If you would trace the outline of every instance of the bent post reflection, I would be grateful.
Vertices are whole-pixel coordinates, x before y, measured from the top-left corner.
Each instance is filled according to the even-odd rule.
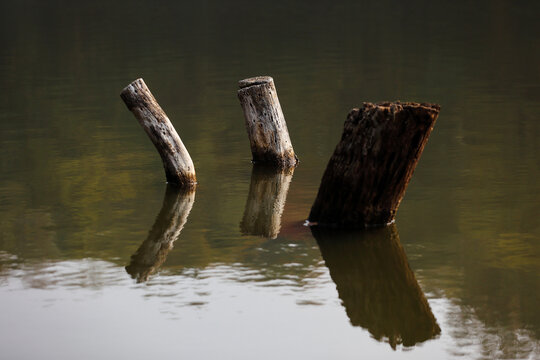
[[[294,172],[294,168],[281,169],[255,164],[254,165],[252,171],[249,193],[240,227],[243,234],[261,236],[273,239],[278,236],[281,226],[281,216],[283,212],[290,183]]]
[[[360,231],[349,231],[315,227],[310,228],[319,245],[322,256],[336,285],[338,293],[352,325],[366,328],[377,341],[387,341],[394,350],[398,344],[408,347],[435,337],[440,334],[440,328],[420,287],[409,265],[395,225],[384,228]]]
[[[136,251],[131,257],[130,265],[126,266],[126,271],[138,282],[143,282],[148,280],[149,276],[159,268],[167,258],[167,254],[172,250],[174,241],[178,238],[186,222],[193,205],[195,197],[195,189],[182,189],[169,185],[167,185],[162,207],[147,237]]]

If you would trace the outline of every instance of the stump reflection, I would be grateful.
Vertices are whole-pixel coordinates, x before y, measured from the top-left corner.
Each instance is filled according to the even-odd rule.
[[[281,226],[281,216],[283,212],[290,183],[294,172],[294,168],[281,169],[254,164],[252,172],[249,193],[242,221],[240,227],[243,234],[261,236],[273,239],[278,236]]]
[[[137,250],[131,257],[130,265],[126,266],[126,271],[138,282],[143,282],[148,280],[149,276],[159,268],[167,258],[167,254],[172,250],[174,241],[178,238],[186,222],[193,205],[195,197],[195,189],[184,190],[174,186],[168,185],[165,194],[162,207],[147,237]]]
[[[360,231],[348,231],[316,227],[312,227],[312,232],[318,242],[321,252],[352,325],[364,327],[379,341],[387,341],[394,350],[398,344],[409,347],[439,335],[441,331],[426,299],[409,265],[403,248],[400,243],[396,225],[384,228]]]

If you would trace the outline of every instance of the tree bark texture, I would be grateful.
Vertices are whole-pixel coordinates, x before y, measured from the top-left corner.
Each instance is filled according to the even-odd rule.
[[[261,236],[272,239],[276,238],[279,233],[281,226],[281,218],[284,208],[289,187],[293,174],[295,168],[278,169],[266,167],[258,164],[254,164],[251,177],[251,182],[248,197],[240,227],[243,234]]]
[[[148,280],[149,276],[157,270],[167,258],[167,254],[172,250],[174,241],[178,238],[185,224],[194,203],[195,195],[195,189],[182,189],[168,184],[162,207],[148,236],[136,251],[131,257],[130,265],[126,266],[126,271],[138,282],[143,282]]]
[[[394,350],[398,344],[409,347],[437,336],[441,331],[439,326],[409,264],[404,250],[400,243],[395,224],[388,227],[364,230],[350,230],[315,227],[311,227],[312,232],[318,243],[321,253],[332,279],[335,283],[340,298],[352,325],[366,328],[378,341],[387,341]]]
[[[294,152],[285,120],[279,101],[273,79],[268,76],[263,76],[240,80],[239,85],[238,95],[244,114],[246,127],[251,147],[253,162],[258,163],[265,163],[280,167],[291,167],[296,166],[298,160]]]
[[[188,152],[169,119],[156,100],[143,80],[140,78],[130,84],[121,92],[121,96],[128,108],[135,116],[160,154],[165,171],[167,182],[171,184],[175,184],[184,187],[194,187],[196,183],[195,169],[191,158]]]
[[[378,104],[364,103],[363,108],[351,110],[345,122],[343,134],[331,158],[323,176],[317,197],[312,207],[309,217],[310,222],[327,226],[357,228],[361,227],[382,226],[392,223],[399,205],[436,120],[440,110],[439,105],[431,104],[405,103],[395,102]]]

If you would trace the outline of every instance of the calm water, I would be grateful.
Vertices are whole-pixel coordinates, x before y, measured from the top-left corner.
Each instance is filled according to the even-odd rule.
[[[540,3],[536,1],[414,2],[388,1],[307,2],[272,1],[128,2],[28,1],[0,1],[0,359],[174,359],[361,359],[540,359],[540,114]],[[443,109],[392,227],[370,232],[326,232],[301,226],[309,212],[327,162],[339,138],[347,112],[364,101],[397,100],[438,102]],[[242,112],[236,96],[237,80],[256,75],[273,75],[300,165],[291,176],[274,177],[253,171]],[[194,160],[200,185],[194,194],[181,194],[167,188],[158,154],[118,95],[122,88],[137,77],[143,77],[173,122]],[[275,226],[269,230],[250,223],[252,195],[257,186],[285,193],[267,196],[286,196],[286,203],[268,215]],[[174,243],[167,242],[166,231],[173,231]]]

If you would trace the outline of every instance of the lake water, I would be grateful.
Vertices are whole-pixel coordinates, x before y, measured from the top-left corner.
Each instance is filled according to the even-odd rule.
[[[0,1],[0,359],[212,359],[540,359],[540,42],[540,1],[373,2],[193,1],[21,1]],[[314,201],[323,171],[339,139],[348,110],[362,105],[363,101],[397,100],[440,103],[442,110],[398,212],[395,226],[368,232],[326,232],[302,226]],[[257,75],[273,76],[300,165],[276,187],[286,192],[286,203],[272,214],[277,227],[267,233],[245,225],[251,186],[272,186],[273,177],[254,172],[241,108],[236,95],[238,80]],[[199,182],[195,194],[180,194],[167,187],[159,156],[118,93],[137,77],[143,77],[173,123],[193,158]],[[169,226],[181,227],[175,214],[188,217],[174,243],[155,243]]]

